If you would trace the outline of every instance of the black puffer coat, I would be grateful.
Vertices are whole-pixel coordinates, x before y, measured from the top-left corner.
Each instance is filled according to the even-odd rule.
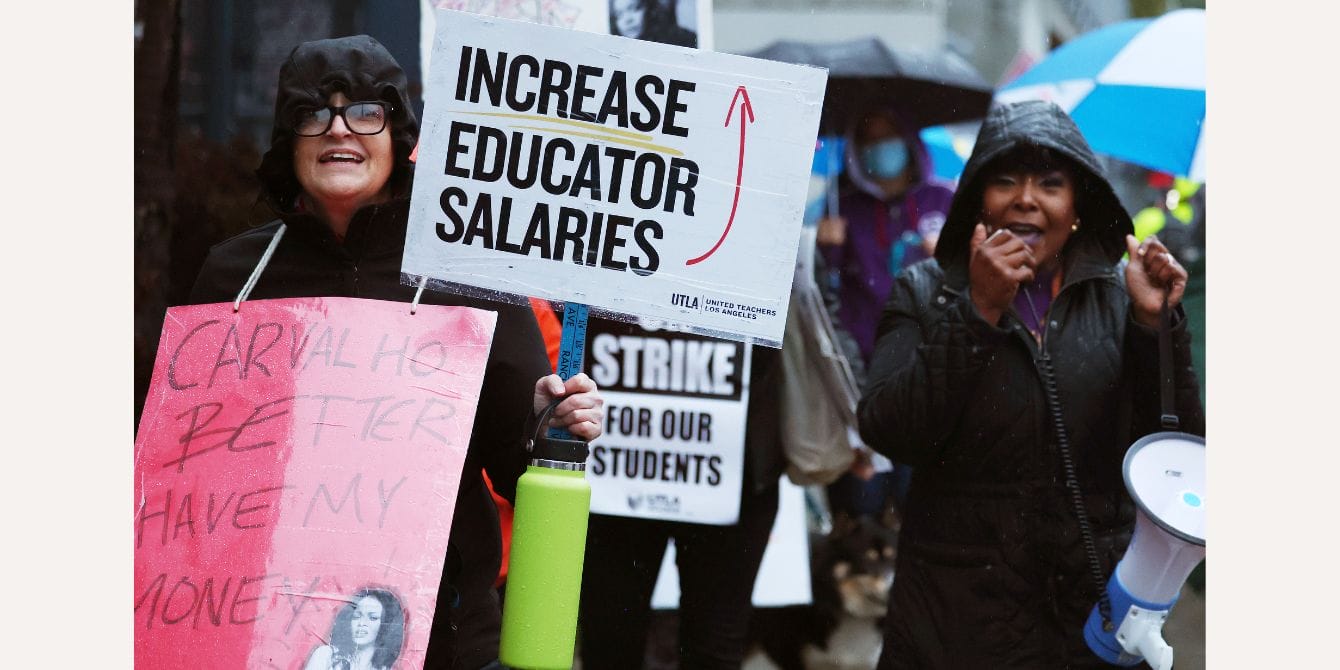
[[[416,288],[399,283],[409,203],[406,193],[412,167],[408,160],[418,125],[407,105],[405,75],[382,46],[366,36],[309,42],[297,47],[281,70],[273,140],[258,172],[266,198],[281,218],[213,246],[190,294],[192,304],[233,301],[282,223],[286,232],[248,299],[332,296],[411,302]],[[480,476],[484,468],[499,493],[513,500],[517,480],[525,466],[525,427],[534,425],[531,405],[535,381],[551,372],[537,323],[529,308],[425,290],[423,304],[466,305],[499,313],[458,495],[425,667],[431,670],[446,669],[474,670],[497,658],[500,610],[492,587],[501,562],[501,539],[497,510]],[[299,104],[320,105],[337,88],[353,99],[383,99],[397,106],[391,117],[396,164],[390,182],[402,195],[383,204],[364,207],[355,214],[341,242],[319,218],[295,210],[297,186],[292,167],[291,109]]]
[[[983,125],[934,258],[918,264],[899,277],[882,316],[868,387],[858,409],[862,438],[885,455],[915,467],[901,537],[880,668],[1030,668],[1105,667],[1083,642],[1081,630],[1097,596],[1070,501],[1043,383],[1043,356],[1051,359],[1062,411],[1106,578],[1128,543],[1134,509],[1121,480],[1121,459],[1134,438],[1160,429],[1157,333],[1133,321],[1119,261],[1131,224],[1077,128],[1054,104],[1028,103],[994,109]],[[1083,224],[1062,253],[1063,284],[1050,309],[1041,347],[1012,312],[997,327],[980,318],[968,294],[968,250],[981,205],[983,166],[1024,142],[1046,146],[1072,159],[1077,171],[1076,202]],[[1203,434],[1204,421],[1186,327],[1178,309],[1174,330],[1177,408],[1185,431]]]

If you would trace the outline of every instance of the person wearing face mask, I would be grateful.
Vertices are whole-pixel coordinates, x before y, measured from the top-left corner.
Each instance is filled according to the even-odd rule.
[[[859,346],[863,362],[868,364],[874,345],[874,334],[878,313],[898,271],[930,255],[954,192],[933,178],[928,155],[916,132],[905,127],[893,111],[880,108],[861,115],[847,147],[847,191],[839,199],[836,217],[826,217],[819,222],[818,244],[826,264],[836,276],[839,318]]]
[[[1137,242],[1133,227],[1092,151],[1069,116],[1052,102],[1027,102],[993,108],[981,128],[933,256],[899,275],[881,316],[867,387],[858,406],[859,431],[868,445],[914,469],[903,519],[879,668],[1109,668],[1083,640],[1084,623],[1130,539],[1136,509],[1122,481],[1122,459],[1132,441],[1162,429],[1158,330],[1165,305],[1170,310],[1175,411],[1184,431],[1203,436],[1204,419],[1182,300],[1189,274],[1156,237]]]
[[[820,280],[826,299],[837,303],[832,309],[839,340],[853,342],[861,360],[850,363],[861,385],[874,348],[877,318],[897,274],[904,268],[931,255],[954,192],[933,177],[929,156],[917,133],[902,123],[891,109],[877,108],[858,115],[853,135],[847,143],[847,192],[838,199],[837,216],[820,219],[818,234],[820,264],[828,274]],[[877,473],[868,455],[861,449],[851,471],[828,487],[830,502],[836,511],[855,517],[875,514],[890,494],[898,506],[903,503],[911,473],[907,466],[896,463],[892,471]]]
[[[400,281],[413,170],[410,154],[417,141],[418,123],[410,104],[407,77],[390,53],[372,37],[361,35],[306,42],[295,47],[279,71],[271,144],[256,172],[264,199],[278,219],[212,246],[192,289],[190,304],[233,302],[258,266],[263,267],[248,299],[311,297],[352,297],[410,303],[417,289]],[[589,442],[601,434],[603,402],[594,382],[581,373],[565,381],[553,374],[530,308],[448,293],[424,291],[420,303],[472,307],[498,313],[460,482],[424,665],[430,670],[496,668],[502,614],[493,584],[499,572],[502,550],[497,509],[483,480],[485,471],[497,492],[511,501],[529,458],[525,447],[542,410],[560,398],[549,422]],[[272,255],[265,250],[277,239]]]

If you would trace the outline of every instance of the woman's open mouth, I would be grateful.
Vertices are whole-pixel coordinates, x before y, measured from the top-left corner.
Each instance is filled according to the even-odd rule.
[[[355,152],[342,150],[333,150],[322,153],[317,161],[322,164],[331,163],[354,164],[359,164],[365,161],[363,156]]]
[[[1004,229],[1008,231],[1029,246],[1035,246],[1041,241],[1044,232],[1040,227],[1029,224],[1016,224],[1007,224]]]

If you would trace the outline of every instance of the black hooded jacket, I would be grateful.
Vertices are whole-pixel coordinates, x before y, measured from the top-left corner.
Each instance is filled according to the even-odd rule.
[[[1082,627],[1102,585],[1093,585],[1066,485],[1044,381],[1044,357],[1050,359],[1062,413],[1106,579],[1128,543],[1134,509],[1122,483],[1121,463],[1126,449],[1137,437],[1160,430],[1157,332],[1133,320],[1120,262],[1131,223],[1078,129],[1060,109],[1049,103],[1023,103],[994,108],[984,122],[933,258],[917,264],[898,278],[882,315],[867,388],[858,409],[862,438],[874,448],[915,468],[902,533],[880,668],[1032,668],[1103,667],[1082,641]],[[1048,313],[1041,345],[1011,311],[996,326],[981,319],[969,296],[968,265],[970,238],[981,211],[984,167],[1024,143],[1045,146],[1073,161],[1080,226],[1062,253],[1063,284]],[[1186,325],[1178,309],[1173,330],[1177,409],[1186,432],[1203,434],[1204,420]]]
[[[280,219],[213,246],[193,287],[190,300],[194,304],[234,300],[282,224],[286,232],[248,299],[337,296],[411,302],[416,287],[400,284],[400,270],[407,222],[412,164],[408,161],[419,127],[408,102],[405,76],[389,53],[371,37],[359,36],[304,43],[296,48],[281,69],[272,144],[257,172],[266,198]],[[501,614],[492,587],[501,561],[501,539],[496,507],[481,479],[481,469],[486,469],[496,491],[513,500],[516,482],[525,466],[525,427],[533,424],[531,402],[536,380],[551,372],[535,318],[528,307],[486,301],[426,290],[420,299],[423,304],[466,305],[499,313],[458,495],[425,668],[475,670],[496,658]],[[317,217],[300,211],[292,163],[294,111],[304,105],[321,106],[336,89],[355,100],[379,99],[393,104],[391,119],[395,163],[390,180],[394,197],[386,203],[364,207],[355,214],[342,241]]]

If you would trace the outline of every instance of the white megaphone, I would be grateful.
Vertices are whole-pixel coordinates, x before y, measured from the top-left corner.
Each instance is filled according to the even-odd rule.
[[[1130,447],[1123,462],[1123,475],[1127,489],[1139,509],[1132,541],[1107,585],[1111,621],[1105,621],[1098,605],[1091,613],[1084,630],[1086,643],[1099,657],[1114,665],[1133,666],[1144,660],[1155,670],[1166,670],[1172,667],[1173,649],[1162,639],[1162,627],[1188,576],[1205,556],[1205,442],[1201,437],[1179,432],[1160,432],[1145,436]]]

